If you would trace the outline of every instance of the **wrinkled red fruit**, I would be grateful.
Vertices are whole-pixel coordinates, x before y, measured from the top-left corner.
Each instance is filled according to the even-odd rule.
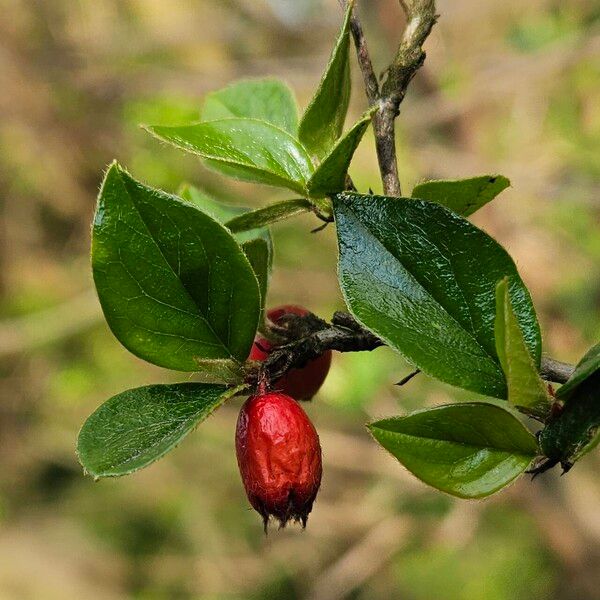
[[[282,377],[278,380],[273,382],[273,386],[288,395],[298,400],[310,400],[317,393],[324,381],[329,371],[332,355],[330,349],[317,358],[309,362],[302,368],[291,369]],[[306,315],[309,311],[300,306],[290,305],[284,305],[267,311],[268,318],[276,324],[287,314]],[[262,362],[267,358],[272,347],[271,342],[260,336],[256,336],[249,358],[253,360]]]
[[[242,407],[238,418],[236,432],[236,453],[242,479],[249,502],[263,518],[265,529],[270,515],[276,517],[282,528],[291,518],[305,526],[320,485],[322,470],[320,442],[316,430],[299,403],[287,395],[277,392],[272,392],[251,396]]]

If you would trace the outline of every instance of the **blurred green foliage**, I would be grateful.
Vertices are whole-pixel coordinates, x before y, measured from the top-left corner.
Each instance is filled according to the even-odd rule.
[[[40,2],[0,0],[6,19],[0,20],[0,108],[0,352],[0,520],[0,599],[151,599],[252,600],[308,598],[317,583],[329,582],[330,598],[338,598],[334,586],[366,572],[342,597],[366,600],[592,599],[600,587],[597,453],[588,455],[567,477],[520,481],[502,495],[471,505],[461,522],[465,504],[426,490],[370,441],[363,422],[434,404],[479,398],[418,376],[402,387],[392,385],[410,372],[410,366],[389,350],[335,357],[332,373],[318,397],[306,408],[320,431],[324,453],[324,484],[305,533],[293,528],[263,536],[259,517],[249,509],[238,475],[232,442],[239,401],[224,406],[165,460],[131,477],[95,484],[83,475],[73,452],[78,428],[98,404],[121,390],[150,383],[182,380],[180,375],[144,364],[119,346],[99,316],[76,325],[78,313],[56,316],[53,310],[90,290],[89,225],[103,168],[116,157],[140,180],[173,193],[186,180],[227,201],[255,207],[289,196],[283,192],[227,181],[185,154],[157,143],[137,126],[144,122],[178,123],[196,119],[203,94],[240,77],[272,75],[287,79],[305,107],[325,65],[340,19],[337,2],[231,1],[93,0]],[[428,45],[428,62],[412,84],[398,123],[400,169],[405,191],[424,179],[464,177],[498,171],[510,177],[513,186],[473,219],[509,249],[534,297],[548,353],[574,363],[600,335],[599,147],[600,75],[597,66],[598,6],[592,0],[486,3],[470,1],[440,5],[441,18]],[[300,302],[324,317],[343,307],[336,280],[336,248],[333,227],[310,235],[319,222],[304,215],[274,227],[275,265],[269,304]],[[373,54],[384,62],[397,40],[401,21],[396,0],[376,0],[361,9]],[[367,133],[350,171],[360,191],[380,190],[371,134]],[[24,321],[39,314],[64,328],[63,334],[33,348],[19,335]],[[379,524],[395,518],[408,519],[412,532],[369,548],[369,535]],[[353,65],[352,119],[365,109],[359,74]],[[353,567],[351,557],[366,546],[368,559]]]

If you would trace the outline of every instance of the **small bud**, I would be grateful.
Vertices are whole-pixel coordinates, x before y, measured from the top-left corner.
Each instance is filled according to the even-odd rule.
[[[298,402],[283,393],[272,392],[251,396],[241,408],[236,427],[236,453],[242,479],[248,499],[253,507],[263,518],[265,530],[270,516],[275,517],[283,528],[291,518],[305,526],[320,485],[322,470],[320,442],[315,428]]]
[[[317,358],[310,361],[301,368],[292,368],[285,375],[273,382],[273,387],[279,389],[284,393],[298,400],[310,400],[319,390],[326,378],[330,368],[332,353],[328,350]],[[270,309],[267,313],[268,318],[276,324],[286,315],[291,314],[303,316],[310,312],[302,307],[293,305],[286,305]],[[269,355],[272,345],[268,340],[257,335],[248,359],[263,362]]]

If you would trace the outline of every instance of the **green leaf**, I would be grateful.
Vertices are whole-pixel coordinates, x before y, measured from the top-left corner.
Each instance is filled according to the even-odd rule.
[[[463,216],[467,217],[492,200],[506,188],[510,186],[510,182],[506,177],[499,175],[487,175],[459,180],[437,180],[429,181],[419,184],[413,189],[412,197],[438,203]]]
[[[561,462],[566,469],[583,457],[600,443],[600,343],[590,349],[578,363],[572,376],[558,391],[556,395],[564,402],[562,411],[550,420],[540,435],[540,444],[545,455],[549,458]]]
[[[338,138],[341,136],[350,98],[351,86],[349,57],[350,39],[349,25],[353,2],[349,2],[341,30],[339,34],[328,64],[313,98],[302,116],[299,128],[299,138],[311,155],[314,155],[321,159],[328,154]]]
[[[242,248],[252,267],[258,281],[261,299],[261,314],[264,309],[269,280],[272,264],[272,247],[269,241],[261,237],[257,237],[242,244]]]
[[[509,276],[511,300],[527,345],[539,365],[541,345],[539,328],[530,296],[511,258],[495,240],[461,217],[434,203],[420,200],[344,193],[334,196],[333,203],[339,243],[339,280],[346,302],[357,319],[424,372],[446,383],[499,398],[507,398],[506,382],[496,354],[494,331],[496,281]]]
[[[273,244],[269,228],[258,225],[243,231],[233,233],[249,261],[258,280],[261,297],[261,311],[264,306],[272,264]],[[197,206],[201,210],[223,224],[231,231],[229,225],[230,219],[246,215],[250,215],[257,211],[252,211],[248,208],[221,203],[216,201],[189,184],[185,184],[178,190],[181,197]]]
[[[373,437],[417,477],[427,484],[440,490],[461,498],[482,498],[490,495],[507,485],[527,468],[537,453],[537,445],[534,436],[511,414],[498,406],[482,403],[463,403],[446,405],[372,423],[368,426]]]
[[[146,129],[158,138],[179,148],[198,155],[207,160],[209,165],[224,174],[241,180],[291,189],[302,195],[306,195],[306,184],[314,169],[309,156],[300,142],[287,132],[268,123],[252,119],[233,118],[174,127],[152,126]]]
[[[188,184],[183,184],[177,193],[180,197],[198,207],[201,211],[206,213],[227,227],[233,233],[236,240],[242,245],[247,242],[260,237],[272,245],[272,239],[268,227],[259,225],[243,230],[233,231],[228,224],[234,219],[241,216],[255,212],[250,208],[241,206],[228,204],[217,201],[204,193],[197,188]]]
[[[260,296],[257,280],[248,261],[229,231],[209,216],[176,197],[142,185],[113,162],[107,173],[101,189],[93,225],[92,258],[94,281],[107,322],[115,335],[124,346],[139,357],[163,367],[186,371],[196,371],[198,358],[246,361],[257,328],[260,310]]]
[[[262,208],[241,214],[230,219],[225,224],[232,232],[236,233],[254,229],[298,215],[312,210],[313,206],[309,200],[302,198],[298,198],[274,203]]]
[[[569,379],[557,392],[557,397],[567,400],[572,396],[575,391],[580,385],[599,371],[600,371],[600,343],[592,347],[584,356],[577,365],[572,375]]]
[[[568,395],[560,412],[551,418],[540,434],[540,445],[545,456],[552,460],[560,462],[566,470],[591,450],[597,446],[600,441],[600,372],[596,370],[593,374],[581,381]]]
[[[348,133],[341,138],[324,159],[311,178],[308,183],[309,194],[316,197],[329,195],[342,191],[346,188],[346,177],[351,160],[371,120],[372,113],[366,113],[352,128]]]
[[[542,380],[523,337],[522,331],[514,312],[509,294],[509,281],[505,278],[496,285],[496,312],[495,329],[496,347],[498,356],[505,375],[508,389],[508,401],[522,412],[535,417],[544,418],[548,415],[552,402],[549,396],[546,385]]]
[[[80,462],[86,471],[95,478],[122,476],[148,466],[171,450],[191,431],[227,399],[242,390],[244,386],[230,389],[222,385],[212,385],[196,383],[182,383],[169,385],[152,385],[129,390],[116,395],[103,404],[87,419],[79,435],[77,449]]]
[[[227,204],[216,200],[198,188],[186,183],[181,185],[176,194],[183,199],[193,204],[216,220],[223,224],[232,218],[252,210],[246,207],[235,205]]]
[[[286,131],[292,135],[297,137],[298,127],[298,114],[297,105],[293,94],[289,87],[282,81],[274,79],[259,79],[238,81],[220,90],[211,93],[206,96],[201,113],[203,121],[218,120],[235,117],[257,119],[272,124]]]

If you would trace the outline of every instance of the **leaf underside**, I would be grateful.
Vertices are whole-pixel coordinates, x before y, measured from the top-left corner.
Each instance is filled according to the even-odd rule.
[[[434,180],[421,183],[414,188],[411,197],[436,202],[465,217],[469,216],[493,199],[511,184],[506,177],[499,175],[487,175],[459,180]]]
[[[340,137],[342,133],[350,98],[351,87],[349,53],[350,43],[349,23],[353,2],[349,2],[341,29],[323,76],[311,101],[302,116],[299,127],[299,139],[311,154],[321,159],[325,157]]]
[[[543,419],[549,414],[551,402],[546,385],[542,380],[526,345],[509,296],[508,281],[504,279],[496,285],[496,311],[495,332],[497,353],[507,381],[509,403],[526,414]]]
[[[371,120],[371,114],[369,113],[364,116],[341,138],[324,158],[307,184],[309,193],[314,197],[330,195],[346,189],[346,177],[351,160]]]
[[[208,121],[219,120],[229,118],[249,118],[264,121],[282,129],[296,137],[298,132],[298,110],[293,93],[285,83],[276,79],[262,79],[244,80],[235,82],[224,88],[208,94],[205,98],[201,113],[202,121]]]
[[[441,406],[417,412],[404,417],[386,419],[370,424],[369,429],[374,438],[416,476],[424,482],[444,492],[463,498],[479,498],[487,496],[506,486],[525,470],[537,453],[537,445],[533,436],[513,415],[501,408],[491,404],[479,403],[464,403]]]

